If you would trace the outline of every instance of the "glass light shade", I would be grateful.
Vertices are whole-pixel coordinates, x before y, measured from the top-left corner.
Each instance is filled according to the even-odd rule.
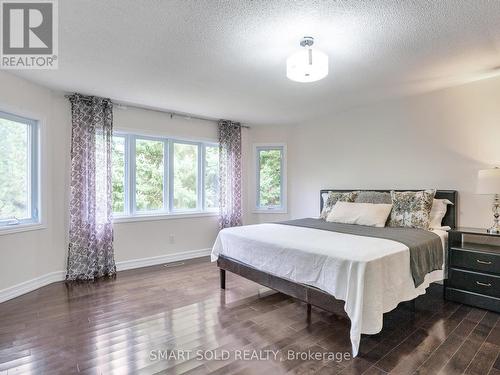
[[[328,75],[328,56],[324,53],[318,50],[309,48],[305,48],[290,56],[287,60],[287,76],[290,80],[298,82],[314,82],[322,79]]]
[[[476,194],[500,194],[500,168],[495,168],[491,169],[479,170],[478,175]]]

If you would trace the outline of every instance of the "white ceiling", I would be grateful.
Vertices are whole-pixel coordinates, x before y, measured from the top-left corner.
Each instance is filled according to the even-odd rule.
[[[126,102],[220,118],[239,120],[251,124],[285,124],[298,122],[361,105],[383,98],[416,93],[453,85],[490,73],[500,65],[500,0],[406,0],[339,1],[239,0],[226,1],[210,0],[161,0],[149,1],[125,0],[59,0],[59,71],[21,71],[16,74],[56,89],[106,96]],[[317,47],[330,56],[330,74],[326,79],[313,83],[295,83],[286,78],[286,58],[298,48],[299,39],[306,34],[315,37]]]

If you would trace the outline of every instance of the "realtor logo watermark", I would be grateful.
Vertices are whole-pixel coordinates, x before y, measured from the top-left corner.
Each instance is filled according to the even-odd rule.
[[[0,68],[5,69],[58,69],[58,13],[57,0],[0,0],[0,17],[2,24],[0,30],[1,34],[0,59]]]

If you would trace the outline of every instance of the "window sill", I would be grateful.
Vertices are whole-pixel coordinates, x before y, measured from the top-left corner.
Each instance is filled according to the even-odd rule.
[[[9,226],[0,227],[0,236],[5,235],[23,232],[29,231],[33,231],[45,229],[47,228],[45,224],[39,223],[31,223],[29,224],[21,224]]]
[[[254,209],[252,212],[252,213],[257,214],[287,214],[287,210],[285,209]]]
[[[211,217],[218,216],[218,212],[181,212],[179,213],[165,214],[161,214],[153,215],[155,214],[127,216],[115,217],[112,222],[116,224],[131,222],[152,221],[167,220],[184,219],[204,217]]]

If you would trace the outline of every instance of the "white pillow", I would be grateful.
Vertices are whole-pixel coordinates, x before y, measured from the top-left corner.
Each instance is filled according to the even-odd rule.
[[[451,228],[442,226],[442,221],[447,211],[447,205],[453,205],[453,203],[446,199],[434,199],[430,214],[430,222],[429,229],[441,229],[446,230]]]
[[[383,204],[361,203],[340,202],[339,200],[334,206],[326,219],[327,222],[363,225],[378,227],[384,227],[392,208],[392,204]]]

